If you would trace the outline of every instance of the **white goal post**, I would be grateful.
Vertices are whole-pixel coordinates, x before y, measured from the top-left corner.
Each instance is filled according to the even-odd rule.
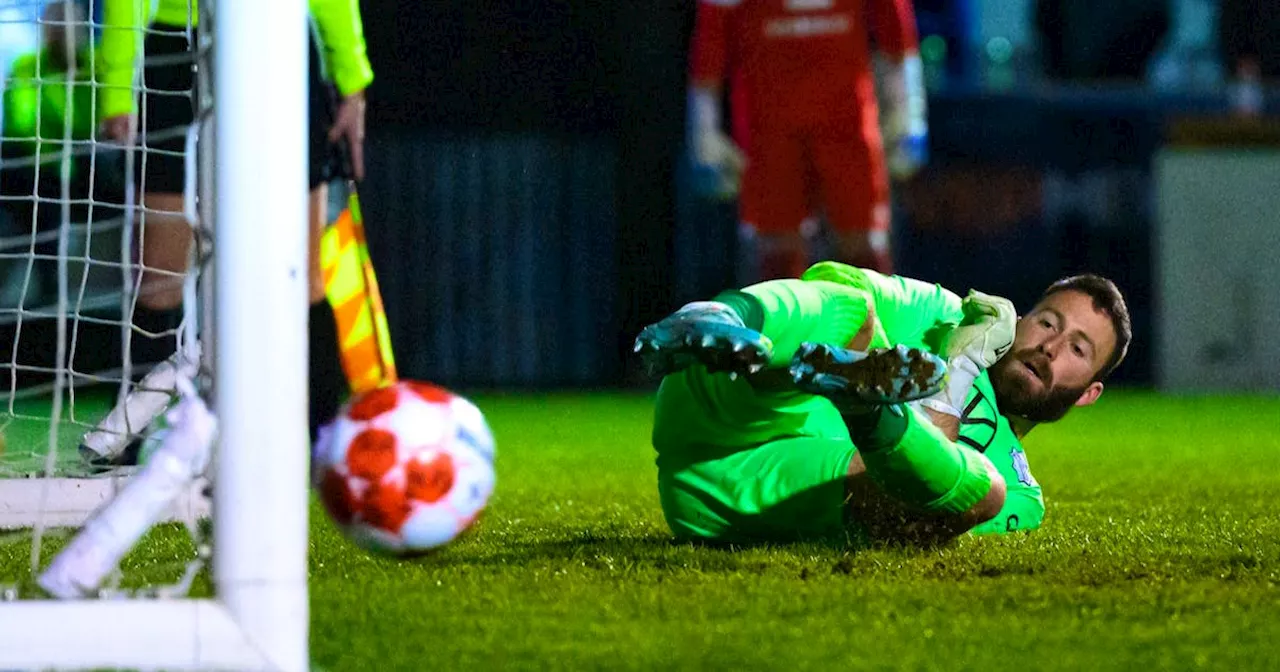
[[[308,493],[307,374],[307,6],[304,0],[225,0],[202,10],[202,24],[212,19],[216,202],[214,209],[214,409],[221,429],[213,464],[213,599],[122,599],[0,602],[0,669],[55,669],[278,670],[298,672],[309,668],[307,575]]]

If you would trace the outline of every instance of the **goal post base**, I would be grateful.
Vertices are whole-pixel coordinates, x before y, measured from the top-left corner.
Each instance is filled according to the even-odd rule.
[[[288,614],[271,614],[282,618],[263,632],[246,626],[264,625],[260,617],[247,624],[238,621],[224,603],[214,600],[129,600],[10,603],[0,607],[0,632],[15,646],[0,647],[0,669],[43,669],[53,660],[59,669],[83,670],[108,668],[186,670],[306,670],[306,661],[280,659],[277,654],[289,656],[288,646],[283,652],[274,644],[298,636],[287,631],[306,627],[305,586],[295,586],[302,622],[289,622]]]

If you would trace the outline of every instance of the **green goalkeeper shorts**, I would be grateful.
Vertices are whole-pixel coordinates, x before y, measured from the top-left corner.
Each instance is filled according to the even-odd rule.
[[[739,448],[696,444],[660,446],[659,450],[658,477],[660,500],[668,525],[678,538],[740,543],[834,538],[846,536],[844,504],[846,497],[846,475],[856,448],[846,439],[811,437],[778,438],[758,445]]]

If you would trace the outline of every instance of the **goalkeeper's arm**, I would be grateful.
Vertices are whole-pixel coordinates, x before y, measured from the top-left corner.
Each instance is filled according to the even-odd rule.
[[[962,303],[963,322],[946,333],[942,340],[942,353],[948,361],[948,384],[936,394],[918,402],[938,427],[953,441],[958,436],[961,408],[977,376],[1001,358],[1011,348],[1016,328],[1016,312],[1012,303],[1006,299],[972,290]]]

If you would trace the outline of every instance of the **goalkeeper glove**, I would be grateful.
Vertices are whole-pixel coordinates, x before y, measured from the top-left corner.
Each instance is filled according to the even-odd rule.
[[[926,115],[926,100],[921,62],[918,53],[912,52],[905,55],[899,63],[892,63],[884,57],[876,58],[876,69],[880,87],[881,124],[885,155],[891,176],[896,179],[907,179],[914,175],[928,160],[928,133]]]
[[[1012,302],[1007,299],[971,290],[961,306],[964,317],[959,326],[955,327],[946,338],[943,352],[948,359],[965,356],[983,370],[990,367],[1008,351],[1013,342],[1017,316]]]
[[[972,290],[962,303],[963,321],[946,336],[942,350],[948,361],[948,379],[945,387],[937,393],[921,401],[921,405],[957,418],[962,415],[961,408],[977,376],[1001,358],[1011,347],[1016,326],[1016,312],[1012,303],[1006,299]]]
[[[717,93],[705,87],[690,87],[689,95],[690,151],[695,173],[700,184],[698,191],[706,196],[726,200],[736,197],[740,189],[741,175],[747,162],[742,152],[721,128],[721,109]]]
[[[664,376],[700,363],[710,372],[727,372],[732,375],[758,373],[769,362],[773,347],[770,339],[759,332],[746,327],[740,316],[726,304],[713,301],[701,301],[688,304],[663,320],[645,327],[636,340],[634,349],[644,360],[650,375]]]

